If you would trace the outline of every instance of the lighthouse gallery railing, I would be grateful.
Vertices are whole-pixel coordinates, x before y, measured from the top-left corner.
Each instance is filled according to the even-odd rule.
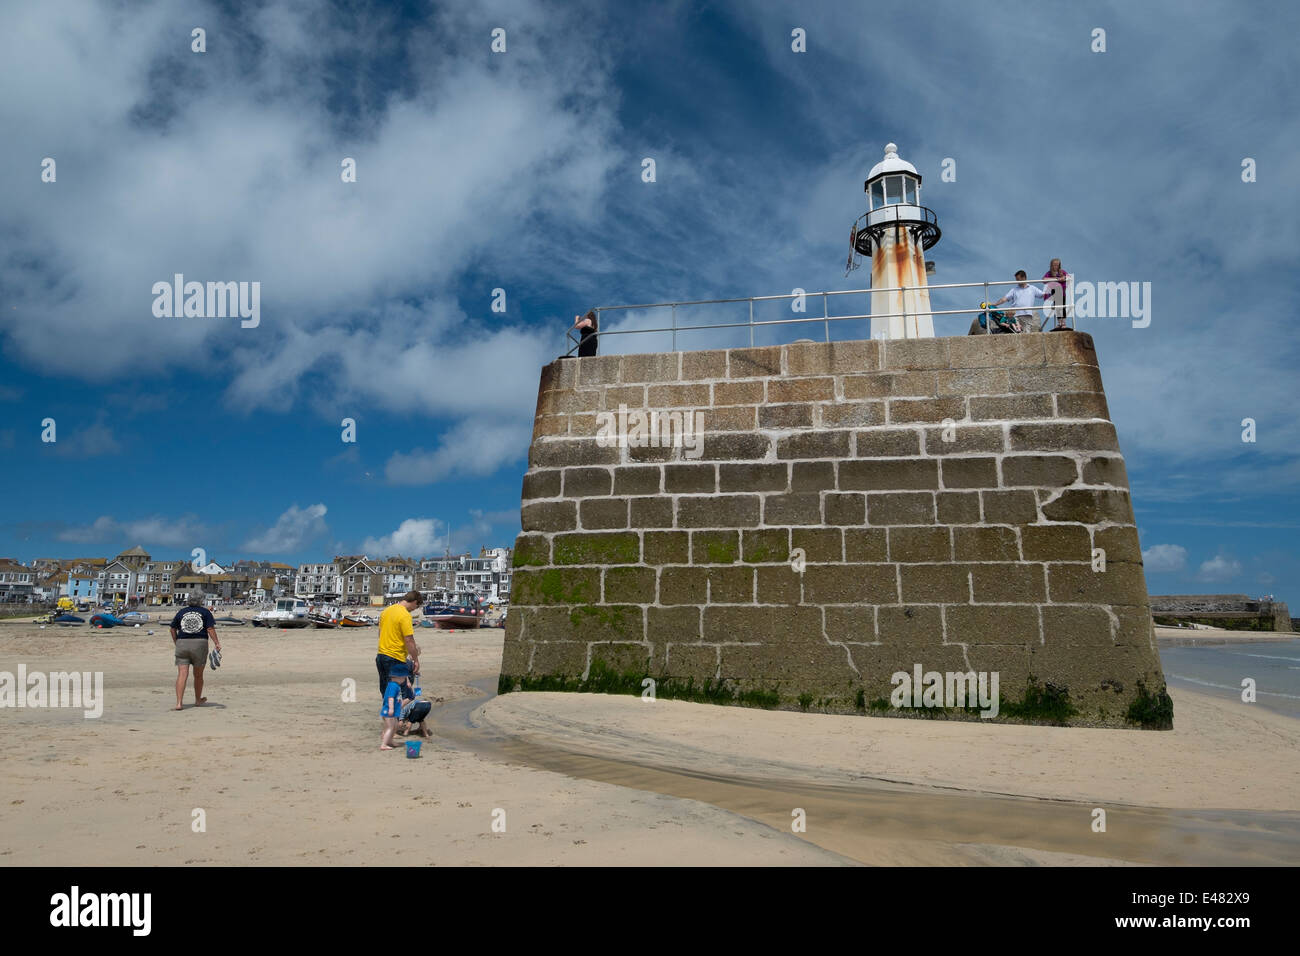
[[[922,316],[985,315],[983,334],[991,334],[994,323],[986,318],[990,308],[979,308],[831,315],[829,311],[830,297],[900,292],[905,303],[909,293],[932,292],[954,289],[982,289],[982,303],[990,303],[990,291],[1002,286],[1016,286],[1019,279],[967,283],[929,284],[923,287],[907,287],[808,292],[761,296],[594,307],[599,337],[661,333],[672,333],[672,350],[677,351],[677,333],[710,329],[749,328],[749,345],[754,346],[754,331],[763,327],[822,323],[826,342],[830,342],[830,326],[832,322],[915,317]],[[748,321],[681,325],[678,320],[678,310],[696,306],[731,304],[748,303]],[[805,302],[820,297],[823,302],[823,316],[773,319],[755,319],[754,303],[801,299]],[[651,309],[670,309],[670,325],[648,328],[604,330],[603,314]],[[1070,328],[1074,328],[1074,285],[1072,276],[1067,276],[1064,283],[1063,309]],[[566,336],[570,346],[565,355],[575,354],[580,340],[571,327]],[[1042,306],[1033,306],[1033,311],[1056,308],[1049,297]],[[1054,280],[1044,279],[1036,282],[1040,287]]]

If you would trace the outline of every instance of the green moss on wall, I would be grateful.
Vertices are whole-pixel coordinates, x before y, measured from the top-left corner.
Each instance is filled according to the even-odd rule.
[[[707,563],[714,564],[728,564],[735,563],[738,559],[738,546],[733,542],[711,542],[706,543],[705,552]]]
[[[601,565],[628,564],[638,562],[640,555],[639,538],[635,533],[615,534],[577,534],[556,536],[553,543],[554,563],[562,565]]]
[[[1079,712],[1070,699],[1068,688],[1047,682],[1041,685],[1031,674],[1027,682],[1025,690],[1020,700],[1016,701],[1001,696],[1000,716],[1043,724],[1066,725],[1071,718],[1077,716]]]
[[[1157,693],[1153,694],[1147,689],[1143,681],[1139,680],[1137,685],[1138,691],[1137,696],[1130,705],[1126,714],[1126,720],[1145,729],[1173,729],[1173,704],[1166,687],[1162,685]]]
[[[644,680],[652,676],[647,669],[617,671],[599,660],[594,660],[586,679],[556,675],[501,675],[498,682],[498,693],[506,693],[518,689],[523,691],[621,694],[639,696],[645,691]],[[694,678],[683,679],[659,676],[655,680],[655,698],[718,704],[737,704],[768,709],[778,706],[781,698],[775,689],[761,688],[737,689],[729,681],[709,679],[698,685]]]

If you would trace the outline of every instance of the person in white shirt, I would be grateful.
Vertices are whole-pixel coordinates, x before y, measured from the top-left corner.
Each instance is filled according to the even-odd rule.
[[[1023,269],[1014,273],[1019,285],[1009,290],[1007,294],[991,305],[991,309],[1009,300],[1012,304],[1013,324],[1017,331],[1041,331],[1033,308],[1036,301],[1049,298],[1049,293],[1038,287],[1027,285],[1027,274]]]

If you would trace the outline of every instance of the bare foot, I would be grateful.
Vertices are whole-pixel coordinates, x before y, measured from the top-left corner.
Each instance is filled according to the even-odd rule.
[[[180,711],[184,708],[182,704],[178,704],[177,706],[172,709],[175,711]]]
[[[200,697],[196,702],[195,706],[201,706],[205,704],[209,700],[205,697]]]
[[[396,749],[390,746],[381,745],[379,749],[382,751],[391,750]]]

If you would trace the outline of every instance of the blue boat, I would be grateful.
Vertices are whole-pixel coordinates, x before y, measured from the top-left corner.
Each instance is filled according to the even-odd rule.
[[[69,614],[61,614],[51,619],[51,623],[55,624],[66,625],[85,623],[85,619],[75,615]]]
[[[91,627],[100,627],[109,628],[117,626],[125,625],[127,622],[108,612],[102,612],[91,616],[90,621]]]
[[[474,629],[479,627],[485,614],[479,596],[468,591],[457,595],[451,602],[431,605],[425,608],[425,619],[444,629]]]

